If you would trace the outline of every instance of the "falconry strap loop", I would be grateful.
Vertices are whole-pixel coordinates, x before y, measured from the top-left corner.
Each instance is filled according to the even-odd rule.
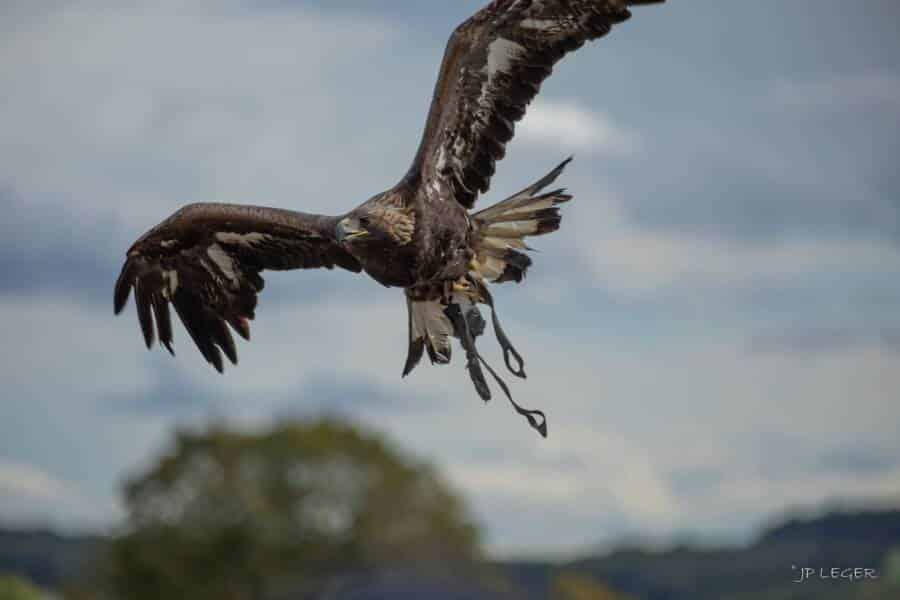
[[[542,437],[547,438],[547,422],[545,413],[543,411],[523,408],[517,403],[513,399],[506,383],[502,380],[485,360],[478,353],[477,357],[493,377],[501,388],[516,412],[526,418],[531,426],[539,432]]]
[[[531,426],[539,432],[542,437],[547,438],[547,427],[546,416],[542,411],[526,409],[515,402],[507,385],[478,352],[467,321],[457,303],[451,303],[446,307],[445,312],[453,325],[457,335],[466,352],[467,360],[467,369],[479,395],[486,401],[491,398],[490,390],[487,386],[481,367],[483,365],[501,388],[516,412],[526,418]]]
[[[483,303],[489,306],[491,310],[492,322],[496,338],[503,351],[504,361],[509,371],[513,374],[523,379],[527,378],[524,368],[524,360],[509,340],[499,321],[493,298],[486,285],[470,276],[467,276],[472,285],[476,287],[482,297]],[[512,366],[510,356],[515,359],[517,365],[516,369]]]

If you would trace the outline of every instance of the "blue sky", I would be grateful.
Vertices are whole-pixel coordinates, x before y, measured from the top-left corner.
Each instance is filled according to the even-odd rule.
[[[252,341],[240,347],[241,364],[220,377],[204,363],[181,328],[176,329],[177,360],[144,349],[133,312],[113,319],[110,293],[126,248],[134,238],[182,204],[195,201],[245,202],[327,213],[340,213],[397,181],[415,152],[446,37],[481,2],[225,1],[136,3],[86,0],[4,3],[0,11],[0,261],[0,308],[7,324],[0,345],[0,519],[84,528],[110,526],[123,516],[117,486],[166,447],[172,427],[223,421],[255,428],[289,415],[344,414],[395,438],[402,447],[438,464],[471,501],[492,549],[501,554],[570,552],[625,535],[742,538],[775,513],[838,499],[896,503],[900,489],[900,315],[900,182],[896,167],[900,136],[900,10],[892,0],[851,3],[828,0],[733,2],[691,0],[635,10],[636,18],[562,62],[521,125],[481,207],[519,189],[574,152],[563,182],[575,195],[558,234],[542,238],[527,282],[494,288],[506,329],[529,363],[529,381],[512,383],[519,401],[548,411],[551,437],[543,442],[500,400],[483,407],[459,362],[444,368],[421,367],[405,381],[399,377],[405,355],[406,317],[401,293],[343,272],[269,274]]]

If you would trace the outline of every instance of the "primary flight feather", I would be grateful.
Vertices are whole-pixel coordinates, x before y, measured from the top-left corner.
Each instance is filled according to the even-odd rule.
[[[404,288],[408,310],[409,345],[403,376],[411,371],[426,352],[433,365],[451,361],[451,338],[458,338],[466,355],[468,371],[479,395],[487,401],[491,394],[482,369],[487,369],[520,414],[545,437],[546,421],[543,412],[523,409],[512,400],[506,385],[478,353],[474,342],[486,326],[476,305],[490,305],[493,327],[509,371],[524,379],[524,363],[499,324],[487,283],[521,282],[531,263],[524,239],[558,230],[560,223],[559,205],[572,199],[563,189],[544,192],[559,176],[569,160],[524,190],[482,211],[470,213],[479,195],[488,191],[492,174],[527,107],[554,66],[565,55],[631,17],[627,6],[660,2],[664,0],[495,0],[455,29],[447,45],[421,143],[409,170],[395,187],[376,195],[344,215],[324,216],[274,208],[221,204],[192,204],[181,209],[139,238],[130,248],[114,291],[114,310],[120,313],[133,289],[145,345],[151,348],[156,338],[172,353],[171,304],[205,359],[221,372],[224,357],[237,364],[236,348],[229,327],[248,340],[259,293],[264,287],[261,271],[337,267],[356,273],[363,271],[383,285]]]

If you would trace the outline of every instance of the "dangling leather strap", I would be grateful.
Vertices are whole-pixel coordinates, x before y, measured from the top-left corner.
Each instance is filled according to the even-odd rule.
[[[445,308],[445,313],[451,321],[467,355],[467,368],[476,390],[486,402],[492,397],[484,377],[481,367],[483,365],[501,388],[516,412],[526,418],[531,426],[535,429],[545,438],[547,437],[547,425],[546,416],[542,411],[525,409],[515,402],[506,384],[483,358],[477,350],[474,339],[469,328],[467,319],[464,317],[458,304],[452,303]],[[496,329],[496,316],[494,321]]]

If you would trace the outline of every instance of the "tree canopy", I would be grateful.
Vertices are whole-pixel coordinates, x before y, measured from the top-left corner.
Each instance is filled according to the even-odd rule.
[[[12,575],[0,574],[0,600],[42,600],[45,596],[40,590],[27,581],[19,577]]]
[[[105,569],[114,595],[133,599],[171,597],[210,598],[265,598],[278,596],[279,590],[313,586],[336,573],[399,564],[465,563],[480,558],[477,532],[463,503],[430,467],[410,461],[377,437],[336,422],[284,424],[264,433],[248,433],[216,428],[201,433],[179,432],[172,450],[144,474],[125,484],[125,496],[129,517],[128,530],[111,544]]]

